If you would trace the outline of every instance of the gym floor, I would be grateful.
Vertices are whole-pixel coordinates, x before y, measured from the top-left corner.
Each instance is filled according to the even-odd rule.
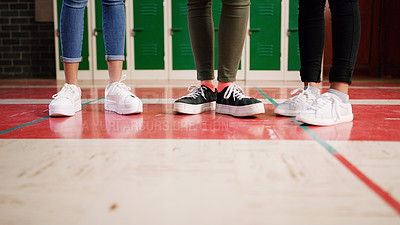
[[[174,115],[173,100],[187,93],[187,87],[195,81],[126,81],[133,91],[144,102],[144,113],[137,115],[120,115],[104,110],[104,89],[107,81],[81,81],[83,110],[72,117],[48,117],[48,106],[52,95],[62,88],[63,82],[50,80],[1,80],[0,85],[0,109],[2,116],[0,124],[0,224],[57,224],[78,224],[197,225],[311,225],[400,224],[400,81],[354,81],[349,91],[355,121],[328,127],[307,126],[296,122],[294,118],[276,116],[273,112],[275,105],[290,97],[290,91],[303,85],[299,82],[237,82],[248,95],[260,99],[265,103],[266,113],[252,118],[239,118],[208,112],[197,115]],[[323,81],[323,91],[327,91],[328,83]]]

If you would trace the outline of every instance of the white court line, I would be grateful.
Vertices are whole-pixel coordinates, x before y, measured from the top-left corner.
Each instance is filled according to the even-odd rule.
[[[396,99],[350,99],[351,104],[356,105],[400,105],[400,100]],[[49,104],[51,100],[52,99],[0,99],[0,104]],[[171,104],[177,99],[169,98],[141,98],[142,102],[145,104]],[[91,104],[104,104],[104,99],[101,99]],[[265,104],[272,104],[266,99],[259,99]],[[287,99],[275,99],[276,103],[281,103]],[[82,103],[95,100],[96,99],[82,99]]]

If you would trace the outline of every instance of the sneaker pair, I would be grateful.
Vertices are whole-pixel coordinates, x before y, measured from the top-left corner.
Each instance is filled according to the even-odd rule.
[[[140,99],[131,92],[129,91],[132,89],[121,82],[126,79],[126,75],[123,75],[120,81],[108,84],[105,90],[105,110],[113,111],[119,114],[137,114],[143,112],[143,105]],[[75,85],[66,83],[61,90],[61,91],[54,95],[52,100],[49,106],[49,116],[73,116],[77,112],[81,110],[81,89]]]
[[[312,92],[310,87],[306,86],[304,89],[300,88],[291,92],[292,95],[300,91],[301,93],[288,99],[277,106],[274,112],[279,115],[288,116],[296,116],[297,121],[308,124],[324,126],[353,121],[353,117],[352,108],[350,102],[344,102],[335,94],[327,92],[321,95],[317,91]]]
[[[214,110],[218,113],[230,115],[237,117],[243,117],[257,115],[265,112],[264,106],[262,102],[256,99],[246,96],[241,88],[235,84],[232,84],[225,88],[220,92],[211,89],[204,85],[198,86],[191,86],[188,88],[189,94],[178,99],[174,103],[174,112],[185,114],[198,114],[207,111]]]

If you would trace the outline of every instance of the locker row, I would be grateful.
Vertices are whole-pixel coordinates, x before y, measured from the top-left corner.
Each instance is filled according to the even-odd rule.
[[[195,66],[188,32],[187,17],[187,0],[125,0],[126,14],[126,44],[124,69],[129,79],[142,80],[154,79],[173,80],[186,79],[184,80],[196,79]],[[249,25],[242,57],[237,76],[237,80],[299,80],[300,57],[297,28],[298,6],[298,0],[253,0],[251,3]],[[107,64],[104,59],[105,53],[102,31],[102,10],[101,1],[88,0],[84,21],[84,34],[82,52],[83,60],[80,64],[79,80],[99,80],[108,79]],[[61,52],[61,47],[59,35],[59,25],[62,0],[54,0],[54,14],[55,28],[57,79],[64,80],[63,66],[60,60]],[[218,30],[219,20],[222,4],[222,0],[214,0],[212,9],[215,33],[215,64],[217,68],[218,54]]]

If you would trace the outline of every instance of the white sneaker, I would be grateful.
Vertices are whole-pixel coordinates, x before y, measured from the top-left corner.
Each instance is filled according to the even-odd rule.
[[[349,122],[353,120],[352,108],[350,103],[344,103],[339,97],[334,94],[330,93],[326,93],[319,96],[309,108],[299,113],[296,117],[297,121],[313,125],[319,125],[323,126],[332,125],[340,123]]]
[[[316,96],[307,88],[305,91],[304,88],[300,88],[293,90],[289,93],[292,95],[296,94],[297,92],[302,91],[301,93],[295,96],[288,99],[282,103],[277,106],[274,111],[275,114],[286,116],[296,116],[297,114],[311,106],[312,104],[318,96]]]
[[[74,113],[81,110],[81,89],[75,85],[70,84],[66,83],[60,91],[56,94],[52,96],[53,100],[50,102],[49,107],[49,115],[52,116],[72,116],[76,114]]]
[[[105,109],[111,111],[115,112],[119,114],[137,114],[143,112],[143,104],[140,99],[131,92],[129,91],[132,89],[121,82],[127,78],[124,74],[119,82],[115,82],[111,84],[108,84],[105,90]]]

